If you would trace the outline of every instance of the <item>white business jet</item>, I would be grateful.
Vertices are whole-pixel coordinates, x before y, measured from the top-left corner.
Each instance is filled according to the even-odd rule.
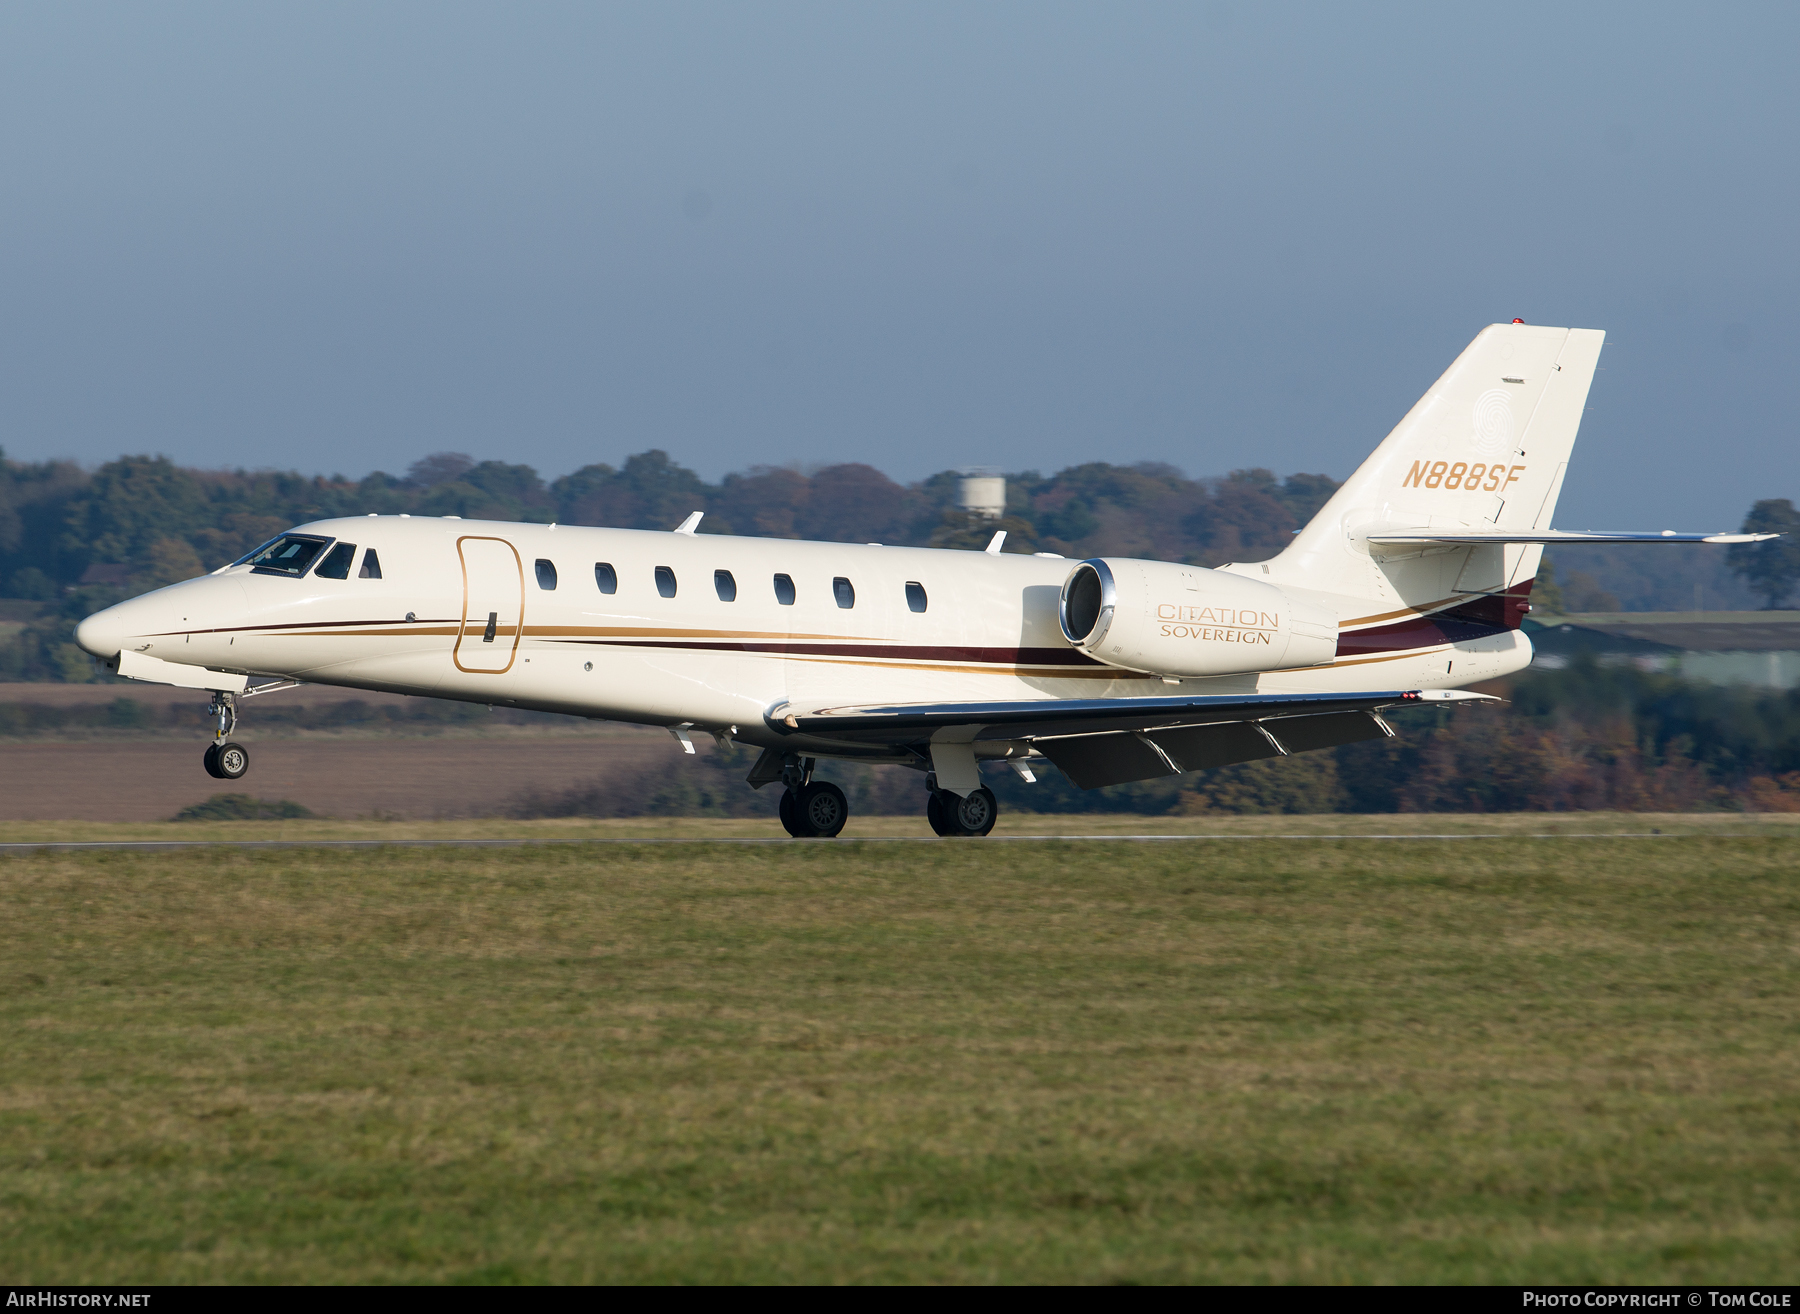
[[[1549,528],[1604,337],[1603,332],[1510,323],[1485,328],[1314,519],[1272,560],[1210,569],[1157,561],[1001,553],[1001,535],[983,552],[697,535],[698,511],[672,533],[383,515],[304,523],[211,575],[161,589],[91,615],[77,629],[78,643],[123,677],[212,691],[218,728],[204,764],[218,778],[242,777],[250,756],[232,737],[241,699],[306,681],[668,727],[690,753],[697,732],[761,748],[748,783],[782,785],[779,818],[793,836],[836,836],[850,811],[841,789],[812,775],[819,758],[902,764],[924,772],[926,812],[938,835],[986,835],[998,811],[979,764],[1003,763],[1028,780],[1044,758],[1085,789],[1393,735],[1382,710],[1401,704],[1481,698],[1458,687],[1523,669],[1533,651],[1520,626],[1544,544],[1605,542],[1742,542],[1769,535],[1563,532]]]

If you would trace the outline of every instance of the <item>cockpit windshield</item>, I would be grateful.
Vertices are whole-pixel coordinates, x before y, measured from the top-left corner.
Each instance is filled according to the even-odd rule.
[[[320,553],[332,540],[328,538],[291,533],[279,536],[238,560],[234,565],[251,564],[254,572],[294,578],[302,578]]]

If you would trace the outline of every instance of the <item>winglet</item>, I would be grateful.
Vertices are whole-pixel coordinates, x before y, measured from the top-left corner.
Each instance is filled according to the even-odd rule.
[[[685,518],[683,522],[674,529],[674,533],[692,536],[696,533],[704,514],[702,511],[695,511]]]

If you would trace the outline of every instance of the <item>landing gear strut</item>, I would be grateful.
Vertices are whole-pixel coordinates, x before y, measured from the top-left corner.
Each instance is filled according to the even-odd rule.
[[[215,778],[235,780],[243,776],[248,770],[250,759],[247,748],[229,740],[237,725],[239,700],[263,693],[276,692],[299,687],[302,682],[278,680],[247,688],[242,694],[215,690],[207,712],[218,721],[213,743],[206,749],[203,759],[205,770]]]
[[[789,835],[796,838],[816,837],[830,838],[839,835],[848,819],[849,808],[846,796],[838,786],[829,782],[812,780],[816,759],[791,755],[784,760],[783,779],[785,787],[779,802],[779,818]]]
[[[238,718],[237,695],[229,692],[216,691],[208,708],[209,714],[217,718],[218,724],[213,743],[206,750],[203,761],[206,772],[215,778],[236,780],[248,771],[249,754],[243,746],[228,739],[235,730]]]
[[[987,835],[994,827],[998,813],[997,799],[985,785],[964,796],[938,789],[935,772],[927,775],[928,795],[926,813],[928,822],[936,834],[943,837],[978,837]]]

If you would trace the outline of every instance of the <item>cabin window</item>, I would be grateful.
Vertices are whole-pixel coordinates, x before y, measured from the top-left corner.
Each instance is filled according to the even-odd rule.
[[[915,613],[923,613],[927,611],[928,601],[925,589],[919,582],[909,581],[905,585],[905,594],[909,610]]]
[[[784,573],[778,573],[773,576],[775,597],[780,605],[789,606],[794,604],[796,596],[795,586],[791,576]]]
[[[535,563],[535,570],[538,586],[545,591],[555,591],[558,582],[557,571],[554,563],[547,559],[537,559]]]
[[[665,566],[656,566],[655,571],[655,580],[658,593],[664,598],[672,598],[676,596],[677,590],[677,581],[672,568]]]
[[[734,578],[729,570],[715,570],[714,575],[715,588],[720,602],[731,602],[735,601],[737,591]]]
[[[339,543],[326,554],[314,573],[319,577],[342,580],[348,578],[356,550],[356,544]]]
[[[617,574],[614,567],[609,563],[595,563],[594,572],[597,587],[602,594],[611,595],[616,593],[618,585]]]
[[[851,609],[855,604],[855,595],[853,586],[847,578],[841,577],[835,577],[833,581],[833,592],[838,607],[842,609]]]
[[[377,551],[372,548],[365,553],[362,564],[358,573],[358,578],[371,579],[383,579],[382,571]]]
[[[313,562],[332,540],[326,538],[307,535],[284,534],[239,559],[234,565],[249,564],[254,572],[297,579],[303,577]]]

